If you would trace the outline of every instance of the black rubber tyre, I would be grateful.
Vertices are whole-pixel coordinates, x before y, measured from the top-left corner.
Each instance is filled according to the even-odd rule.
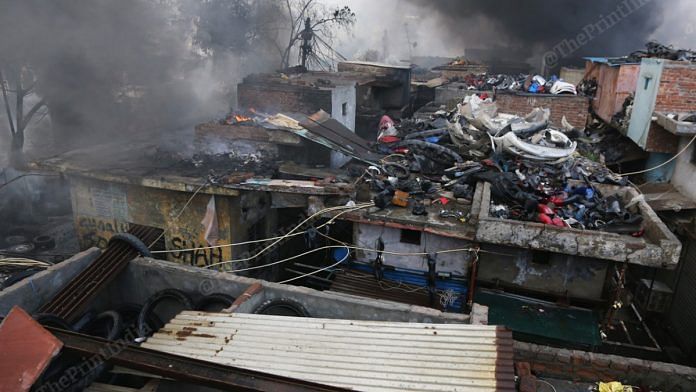
[[[188,295],[179,290],[173,289],[165,289],[155,294],[148,299],[143,306],[138,316],[137,325],[139,337],[146,337],[150,333],[154,332],[161,326],[153,326],[147,322],[151,321],[154,310],[161,301],[168,299],[172,299],[177,301],[182,304],[185,310],[190,310],[194,309],[194,305]],[[164,325],[170,320],[161,320]]]
[[[207,295],[203,297],[198,301],[196,302],[195,309],[200,311],[213,312],[218,312],[222,310],[230,307],[234,302],[237,299],[227,294],[219,293],[212,293],[214,294]]]
[[[306,309],[302,304],[297,301],[287,298],[279,298],[275,299],[271,299],[266,301],[256,308],[253,313],[258,314],[287,316],[300,317],[311,317],[310,313]]]
[[[110,310],[112,311],[106,311],[99,314],[92,320],[80,331],[94,336],[98,336],[110,340],[115,340],[120,336],[123,329],[123,317],[116,311]]]
[[[123,330],[125,331],[129,329],[132,329],[137,332],[137,326],[139,314],[142,309],[141,305],[133,303],[122,303],[115,309],[121,316],[123,324]],[[146,319],[147,325],[151,326],[162,325],[164,324],[157,315],[151,312],[147,320]]]
[[[66,330],[72,331],[73,327],[62,318],[53,314],[47,313],[38,313],[33,316],[34,320],[40,323],[41,325],[46,326],[54,327]]]
[[[53,237],[45,235],[42,235],[35,237],[32,242],[37,250],[49,250],[55,248],[56,245],[55,240]]]
[[[118,233],[109,238],[109,244],[115,241],[121,241],[126,243],[132,247],[139,252],[141,256],[146,257],[153,257],[149,249],[139,238],[134,235],[127,233]]]

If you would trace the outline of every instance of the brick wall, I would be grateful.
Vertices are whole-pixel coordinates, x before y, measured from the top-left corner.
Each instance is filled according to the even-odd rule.
[[[665,63],[660,82],[659,91],[656,100],[655,110],[667,112],[687,112],[696,111],[696,65],[688,63],[676,62],[667,62]]]
[[[499,112],[519,115],[523,116],[527,114],[537,107],[548,108],[551,112],[551,116],[550,120],[552,125],[560,127],[562,117],[565,115],[568,121],[573,125],[580,128],[584,127],[589,116],[589,98],[584,96],[566,95],[527,94],[505,93],[498,92],[496,96],[496,102]]]
[[[308,86],[277,83],[266,83],[250,81],[246,81],[238,85],[237,95],[239,108],[241,109],[254,108],[261,111],[266,111],[271,113],[280,111],[301,113],[306,114],[312,114],[321,109],[330,114],[332,110],[331,91],[332,90]]]
[[[633,385],[644,385],[668,391],[696,391],[696,368],[660,362],[648,361],[640,359],[556,348],[515,341],[514,346],[514,358],[516,362],[528,362],[534,374],[541,377],[555,377],[563,379],[571,379],[578,382],[619,381]]]

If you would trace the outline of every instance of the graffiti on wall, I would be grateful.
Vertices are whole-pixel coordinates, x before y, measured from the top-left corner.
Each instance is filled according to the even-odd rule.
[[[107,219],[85,216],[77,216],[77,225],[81,248],[84,249],[93,247],[106,248],[109,239],[115,234],[128,231],[129,227],[128,223],[114,219]]]
[[[175,262],[195,266],[207,266],[212,264],[221,262],[226,260],[225,255],[227,253],[224,248],[200,249],[195,249],[209,246],[205,243],[190,239],[185,239],[174,235],[171,239],[171,248],[172,252],[168,254]]]

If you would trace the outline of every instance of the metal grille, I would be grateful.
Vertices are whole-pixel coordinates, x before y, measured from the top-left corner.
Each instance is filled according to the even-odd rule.
[[[120,241],[115,241],[110,243],[97,259],[59,291],[51,300],[40,309],[40,313],[50,313],[60,317],[70,323],[74,322],[84,311],[101,289],[114,279],[116,275],[124,269],[129,261],[138,256],[138,252],[132,246]],[[157,239],[162,230],[143,226],[131,224],[128,233],[138,237],[144,244],[149,245]]]

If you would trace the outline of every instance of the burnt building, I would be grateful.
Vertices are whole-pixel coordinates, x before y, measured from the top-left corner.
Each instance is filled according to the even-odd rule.
[[[368,140],[375,140],[379,119],[384,113],[399,118],[402,110],[409,105],[410,89],[410,67],[358,61],[346,61],[338,64],[338,72],[324,72],[312,71],[296,74],[256,74],[247,76],[238,86],[238,105],[240,109],[254,109],[270,113],[278,112],[312,114],[322,109],[351,130]]]

